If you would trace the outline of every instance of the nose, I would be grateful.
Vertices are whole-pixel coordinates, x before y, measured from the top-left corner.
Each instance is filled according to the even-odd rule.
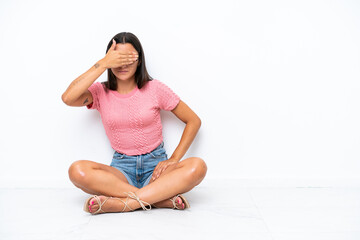
[[[128,66],[129,65],[124,65],[120,67],[119,66],[119,70],[125,70]]]

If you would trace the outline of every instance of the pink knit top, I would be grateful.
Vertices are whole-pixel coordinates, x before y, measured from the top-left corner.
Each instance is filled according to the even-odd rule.
[[[93,83],[88,89],[91,93],[93,97],[93,103],[86,106],[88,109],[97,109],[100,113],[105,130],[113,149],[118,152],[128,155],[140,155],[150,152],[163,142],[162,127],[160,116],[160,109],[169,111],[174,109],[180,101],[179,96],[174,93],[168,86],[158,80],[154,80],[148,82],[145,86],[140,89],[136,88],[127,94],[121,94],[117,91],[111,90],[106,91],[104,85],[99,82]]]

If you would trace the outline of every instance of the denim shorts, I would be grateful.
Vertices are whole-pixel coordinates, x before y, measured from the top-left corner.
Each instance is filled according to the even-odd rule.
[[[164,143],[162,142],[159,146],[149,153],[146,154],[129,156],[115,151],[110,166],[115,168],[122,172],[127,179],[130,184],[138,188],[141,188],[149,184],[154,170],[158,163],[168,159],[166,152],[164,148]]]

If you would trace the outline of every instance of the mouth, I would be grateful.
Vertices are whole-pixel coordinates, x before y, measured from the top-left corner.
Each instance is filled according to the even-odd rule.
[[[117,72],[122,73],[127,73],[129,71],[124,70],[120,70]]]

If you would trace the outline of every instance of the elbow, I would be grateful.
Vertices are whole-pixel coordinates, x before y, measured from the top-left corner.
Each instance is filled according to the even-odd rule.
[[[184,121],[185,124],[192,127],[194,129],[198,129],[196,130],[200,129],[201,124],[201,120],[196,114],[195,116],[191,116],[193,117],[187,120],[189,121]]]
[[[194,123],[194,125],[196,125],[198,129],[201,127],[201,119],[197,116],[196,116],[193,121]]]
[[[61,98],[64,103],[69,106],[71,106],[71,104],[70,100],[67,95],[66,93],[63,93]]]
[[[198,125],[200,129],[201,123],[202,123],[200,118],[198,117],[197,116],[198,121]]]

